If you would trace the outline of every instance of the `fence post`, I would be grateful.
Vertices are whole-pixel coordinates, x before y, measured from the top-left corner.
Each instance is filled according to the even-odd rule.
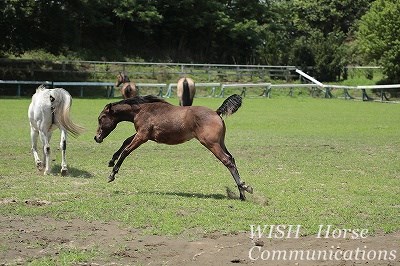
[[[216,97],[215,92],[216,92],[216,88],[217,87],[213,86],[211,92],[211,97]]]
[[[329,87],[326,87],[325,90],[325,98],[333,98],[333,96],[331,92]]]
[[[381,102],[383,102],[385,98],[386,101],[390,101],[386,94],[387,93],[383,90],[385,89],[381,89]]]
[[[246,97],[246,87],[243,87],[242,89],[241,96]]]
[[[354,97],[353,97],[349,94],[348,89],[344,89],[344,95],[345,99],[349,99],[347,98],[351,99],[354,99]]]
[[[114,86],[107,86],[106,97],[109,98],[113,98],[114,96]]]
[[[163,86],[162,88],[161,86],[159,91],[158,96],[163,97]]]
[[[224,95],[224,87],[225,89],[224,85],[222,85],[221,90],[219,97],[222,97],[223,99]]]
[[[168,86],[167,93],[166,91],[165,97],[167,98],[171,97],[172,93],[172,85],[171,82]]]
[[[286,67],[285,70],[284,74],[285,72],[285,78],[286,82],[289,82],[290,77],[289,79],[290,75],[290,71],[288,67]]]
[[[265,88],[262,94],[262,96],[270,98],[271,96],[271,84],[266,87]]]
[[[374,99],[372,98],[367,95],[367,94],[365,89],[362,89],[362,97],[363,101],[370,101]]]

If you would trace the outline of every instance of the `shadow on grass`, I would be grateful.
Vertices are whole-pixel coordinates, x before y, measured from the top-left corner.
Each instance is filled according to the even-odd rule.
[[[226,188],[226,195],[222,194],[218,194],[214,193],[210,194],[197,193],[181,192],[166,192],[156,191],[158,192],[153,191],[147,192],[143,192],[143,194],[154,194],[159,195],[176,196],[189,198],[193,198],[208,199],[206,198],[213,199],[221,200],[224,199],[233,199],[238,200],[239,196],[237,195],[231,190],[227,187]]]
[[[68,173],[66,176],[66,177],[83,178],[92,178],[93,176],[90,172],[82,170],[72,167],[68,167]],[[61,170],[61,165],[53,165],[51,171],[53,173],[55,173],[60,174]]]
[[[207,198],[220,200],[223,199],[227,199],[226,195],[220,194],[205,194],[199,193],[179,192],[170,192],[152,191],[149,191],[145,192],[141,192],[142,194],[161,195],[172,196],[176,196],[190,198],[194,198],[207,199]]]

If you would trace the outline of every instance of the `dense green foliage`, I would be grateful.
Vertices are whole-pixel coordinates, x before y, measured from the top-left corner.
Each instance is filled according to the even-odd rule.
[[[384,71],[390,82],[400,82],[400,37],[399,17],[400,15],[400,2],[396,0],[378,0],[373,3],[368,13],[363,16],[361,20],[358,34],[359,38],[358,39],[361,50],[368,60],[374,60],[381,63],[384,67]]]
[[[313,67],[313,75],[322,81],[332,81],[346,78],[345,66],[349,64],[370,64],[372,59],[385,66],[387,76],[392,80],[399,76],[399,44],[397,20],[400,5],[395,1],[377,1],[370,7],[373,0],[280,0],[276,1],[240,0],[127,0],[119,1],[91,0],[44,1],[26,0],[5,0],[0,3],[0,25],[2,29],[0,36],[0,55],[20,54],[32,50],[43,50],[57,55],[90,60],[134,60],[206,63],[293,65],[303,67]],[[361,46],[354,45],[359,20],[363,15],[358,36]]]

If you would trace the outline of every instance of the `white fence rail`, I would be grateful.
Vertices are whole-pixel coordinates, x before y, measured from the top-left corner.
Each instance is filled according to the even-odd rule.
[[[313,83],[309,84],[282,84],[260,83],[196,83],[196,87],[207,87],[212,89],[208,96],[209,97],[224,97],[227,88],[242,88],[241,95],[245,97],[248,88],[262,89],[258,95],[266,97],[271,97],[272,90],[281,89],[290,89],[289,94],[292,97],[294,88],[306,88],[311,90],[311,94],[318,90],[322,91],[325,95],[326,98],[332,98],[331,89],[343,89],[344,97],[346,99],[355,99],[349,94],[349,90],[362,90],[362,100],[372,100],[372,98],[368,96],[366,90],[381,90],[381,101],[389,100],[385,93],[385,90],[390,89],[400,89],[400,84],[384,85],[372,85],[350,86],[337,85],[317,84]],[[21,96],[22,85],[33,85],[37,86],[41,84],[47,85],[50,87],[56,87],[60,86],[65,87],[80,87],[80,96],[84,97],[84,88],[91,87],[105,87],[107,90],[106,97],[114,97],[115,84],[111,82],[62,82],[38,81],[0,80],[0,85],[5,84],[16,85],[17,89],[16,96]],[[162,97],[172,97],[174,88],[176,88],[177,83],[172,83],[168,84],[164,83],[136,83],[140,90],[142,88],[159,88],[159,92],[158,95]],[[219,94],[217,91],[219,88]]]
[[[207,87],[211,88],[211,91],[210,96],[214,97],[215,96],[216,88],[217,88],[221,87],[221,83],[195,83],[196,88],[201,87]],[[164,97],[172,97],[173,89],[173,88],[177,88],[177,83],[170,83],[168,86],[168,88],[166,94],[165,93]]]
[[[344,94],[346,99],[349,98],[353,98],[348,92],[349,89],[362,90],[362,99],[365,101],[374,100],[366,94],[366,89],[371,89],[380,90],[381,97],[381,101],[388,100],[389,100],[387,96],[386,95],[386,91],[384,90],[391,89],[398,89],[400,88],[400,84],[384,85],[376,85],[356,86],[352,86],[330,85],[326,85],[320,82],[302,71],[298,69],[294,70],[302,77],[303,77],[309,80],[321,88],[325,88],[324,94],[325,93],[325,98],[332,98],[333,96],[330,91],[333,88],[338,88],[344,89]]]

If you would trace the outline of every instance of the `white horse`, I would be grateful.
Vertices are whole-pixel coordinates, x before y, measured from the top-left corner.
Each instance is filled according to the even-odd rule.
[[[77,136],[83,132],[84,128],[73,123],[70,118],[70,107],[72,103],[72,97],[67,91],[61,88],[47,89],[43,84],[37,88],[36,92],[32,97],[32,101],[29,107],[28,115],[31,128],[31,135],[32,151],[36,166],[41,171],[45,166],[44,174],[46,175],[50,174],[50,144],[49,144],[53,131],[57,128],[59,128],[61,132],[60,148],[62,152],[61,175],[66,175],[68,172],[66,158],[66,146],[67,132],[71,133],[73,136]],[[39,134],[43,145],[44,164],[40,159],[37,150],[37,141]]]

